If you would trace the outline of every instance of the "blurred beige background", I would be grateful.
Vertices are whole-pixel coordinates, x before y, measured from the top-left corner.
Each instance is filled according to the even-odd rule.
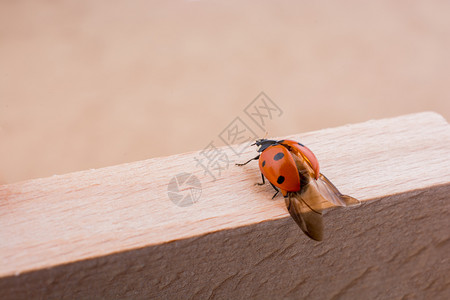
[[[284,115],[268,125],[269,136],[279,136],[426,110],[435,111],[450,119],[450,1],[332,1],[109,1],[0,1],[0,184],[10,182],[203,149],[236,117],[243,115],[243,110],[262,90],[284,110]]]

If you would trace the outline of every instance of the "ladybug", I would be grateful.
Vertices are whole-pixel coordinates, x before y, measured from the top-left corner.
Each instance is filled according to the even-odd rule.
[[[287,208],[291,216],[307,236],[314,240],[321,241],[323,237],[322,203],[328,201],[339,206],[349,206],[361,203],[360,201],[352,197],[341,194],[337,188],[320,172],[319,162],[313,152],[308,148],[299,142],[292,140],[279,140],[259,139],[253,144],[258,147],[257,151],[259,154],[255,157],[244,163],[235,165],[241,166],[245,165],[254,160],[259,160],[259,166],[261,173],[262,183],[256,183],[259,185],[264,185],[266,178],[276,191],[272,198],[276,197],[280,191],[284,197]]]

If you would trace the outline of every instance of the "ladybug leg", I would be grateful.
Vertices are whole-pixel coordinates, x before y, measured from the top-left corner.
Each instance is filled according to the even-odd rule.
[[[255,160],[259,159],[260,155],[257,156],[251,159],[244,163],[236,163],[237,166],[242,166],[247,164],[253,160]]]
[[[271,183],[270,183],[272,186],[276,191],[277,192],[273,195],[272,199],[273,199],[278,195],[279,191],[280,190],[276,187]]]
[[[256,183],[256,185],[264,185],[265,183],[265,179],[263,174],[261,172],[262,183]]]

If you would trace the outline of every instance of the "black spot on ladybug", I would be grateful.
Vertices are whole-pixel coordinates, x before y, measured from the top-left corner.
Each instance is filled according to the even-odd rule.
[[[262,163],[262,167],[264,167],[266,162],[265,159]]]
[[[299,145],[303,147],[306,147],[304,145],[298,142]]]
[[[280,184],[282,184],[285,180],[284,176],[279,176],[277,179],[277,183]]]
[[[277,153],[274,157],[274,160],[277,161],[283,158],[284,156],[285,155],[281,152]]]
[[[284,143],[284,140],[281,140],[277,142],[280,144]]]

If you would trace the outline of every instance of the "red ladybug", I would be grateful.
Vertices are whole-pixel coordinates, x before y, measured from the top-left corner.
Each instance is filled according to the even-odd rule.
[[[318,160],[311,150],[302,144],[292,140],[277,140],[259,139],[253,144],[259,147],[257,150],[260,154],[254,158],[242,164],[237,164],[239,167],[245,165],[251,161],[259,159],[259,166],[262,178],[262,182],[257,185],[263,185],[266,177],[276,192],[272,198],[273,198],[281,191],[284,197],[289,213],[306,235],[315,240],[319,241],[323,239],[322,202],[328,201],[336,205],[343,206],[347,206],[361,203],[357,199],[341,194],[338,190],[324,175],[320,173]]]

